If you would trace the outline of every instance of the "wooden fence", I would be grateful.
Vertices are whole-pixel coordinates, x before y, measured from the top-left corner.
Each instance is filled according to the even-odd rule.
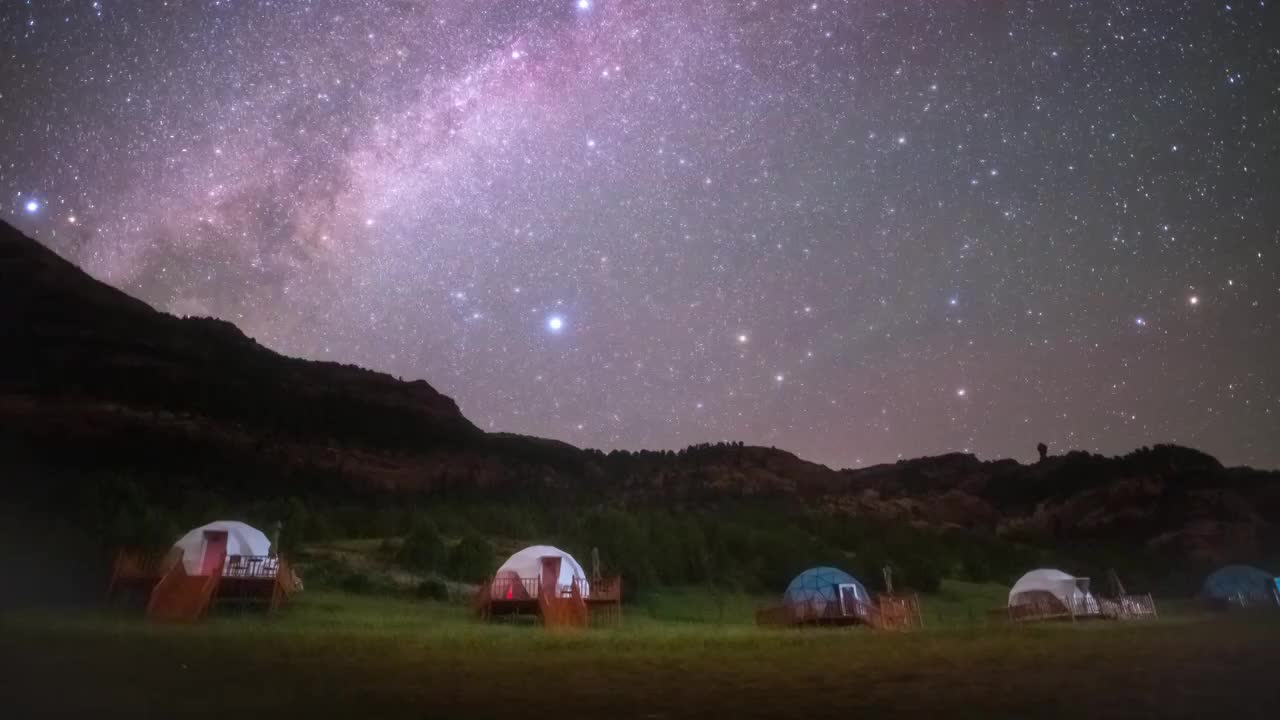
[[[918,596],[900,596],[880,595],[873,603],[861,602],[843,603],[839,600],[811,599],[764,608],[756,612],[756,624],[763,626],[842,625],[864,624],[877,629],[890,630],[903,630],[921,627],[923,622]]]

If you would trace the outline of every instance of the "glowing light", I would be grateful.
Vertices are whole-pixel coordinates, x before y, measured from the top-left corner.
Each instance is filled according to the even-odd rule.
[[[956,391],[956,395],[959,397],[965,397],[967,394],[967,390],[964,388],[958,388]]]
[[[1190,305],[1195,306],[1199,304],[1199,296],[1193,295],[1189,297],[1188,301]]]
[[[558,315],[551,315],[547,321],[547,326],[550,331],[554,333],[558,333],[562,331],[565,325],[565,321],[563,317]]]
[[[30,200],[25,203],[25,208],[26,212],[31,213],[36,213],[40,209],[40,205],[38,201],[34,200]]]
[[[581,11],[585,11],[590,10],[591,6],[591,0],[577,0],[576,7]]]
[[[749,339],[748,335],[744,334],[739,334],[737,337],[737,341],[739,344],[743,344],[747,343]]]

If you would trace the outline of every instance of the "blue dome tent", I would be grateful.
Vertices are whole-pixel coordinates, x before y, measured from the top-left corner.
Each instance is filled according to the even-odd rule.
[[[823,566],[808,569],[796,576],[787,587],[783,596],[783,605],[790,608],[798,621],[821,622],[855,622],[866,619],[871,600],[864,586],[848,573],[836,568]]]
[[[863,584],[846,572],[835,567],[822,566],[808,569],[796,576],[785,589],[781,604],[759,610],[756,615],[757,624],[771,626],[840,625],[862,624],[881,629],[907,629],[923,625],[917,596],[902,596],[882,595],[874,602]]]
[[[835,603],[839,601],[843,586],[851,586],[844,592],[853,592],[852,597],[863,604],[870,604],[870,598],[864,586],[849,574],[837,568],[823,566],[808,569],[794,578],[787,587],[784,593],[784,601],[788,603],[825,602]]]
[[[1204,584],[1203,595],[1210,600],[1246,607],[1280,604],[1280,579],[1273,574],[1257,568],[1243,565],[1231,565],[1222,568],[1209,575]]]

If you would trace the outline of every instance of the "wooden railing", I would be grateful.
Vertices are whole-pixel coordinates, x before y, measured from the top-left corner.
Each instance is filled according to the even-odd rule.
[[[541,596],[542,583],[540,578],[495,577],[481,587],[481,595],[487,594],[491,600],[534,600]],[[588,583],[580,578],[574,578],[569,584],[556,583],[554,595],[560,597],[578,597],[585,600],[600,601],[620,600],[621,596],[621,578],[606,578],[598,584]]]
[[[1154,618],[1159,617],[1151,594],[1144,595],[1123,595],[1116,598],[1106,598],[1098,600],[1101,614],[1105,617],[1114,619],[1127,620]]]
[[[621,583],[621,577],[613,577],[611,578],[597,578],[590,583],[589,590],[586,597],[587,601],[598,602],[620,602],[622,594]]]
[[[811,600],[787,603],[761,609],[756,612],[756,623],[762,626],[793,626],[811,624],[841,624],[858,623],[885,630],[903,630],[922,627],[923,620],[917,595],[898,596],[880,595],[874,603],[858,601],[850,605],[839,600]]]
[[[496,577],[479,587],[473,604],[480,617],[484,619],[491,617],[496,609],[500,612],[510,612],[512,607],[494,608],[497,603],[530,603],[528,609],[532,610],[535,604],[538,613],[547,626],[582,626],[594,621],[600,624],[615,624],[621,621],[621,578],[608,578],[591,584],[577,577],[568,584],[555,584],[555,592],[543,592],[543,584],[539,578]]]
[[[881,594],[878,598],[874,607],[873,623],[876,628],[887,630],[903,630],[914,629],[923,627],[923,616],[917,595],[902,596]]]
[[[494,578],[487,586],[487,596],[493,600],[525,600],[534,599],[538,596],[540,583],[538,578],[522,578],[510,577],[508,578]]]
[[[264,578],[268,579],[277,577],[280,569],[280,558],[267,556],[253,556],[231,555],[225,558],[222,573],[223,577],[248,578]]]
[[[1102,607],[1098,600],[1091,595],[1080,597],[1074,597],[1064,600],[1048,593],[1035,593],[1017,604],[1008,606],[1007,612],[1010,619],[1016,622],[1062,619],[1094,618],[1103,616]]]

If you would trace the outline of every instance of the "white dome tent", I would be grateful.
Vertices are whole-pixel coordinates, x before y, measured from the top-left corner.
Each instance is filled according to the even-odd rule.
[[[575,583],[583,596],[589,595],[590,590],[586,575],[581,566],[571,555],[553,546],[537,545],[522,549],[506,560],[495,574],[490,593],[494,599],[524,599],[537,597],[543,587],[551,589],[554,582],[554,595],[562,595],[570,593]]]
[[[224,565],[226,559],[235,556],[264,558],[270,555],[271,542],[263,532],[245,523],[236,521],[215,521],[189,531],[174,544],[174,548],[182,551],[182,561],[186,574],[194,576],[211,575],[215,567]]]
[[[1089,590],[1090,579],[1075,577],[1057,569],[1037,569],[1024,574],[1015,584],[1009,593],[1008,606],[1013,619],[1044,619],[1054,617],[1081,617],[1096,616],[1100,614],[1099,604]]]

